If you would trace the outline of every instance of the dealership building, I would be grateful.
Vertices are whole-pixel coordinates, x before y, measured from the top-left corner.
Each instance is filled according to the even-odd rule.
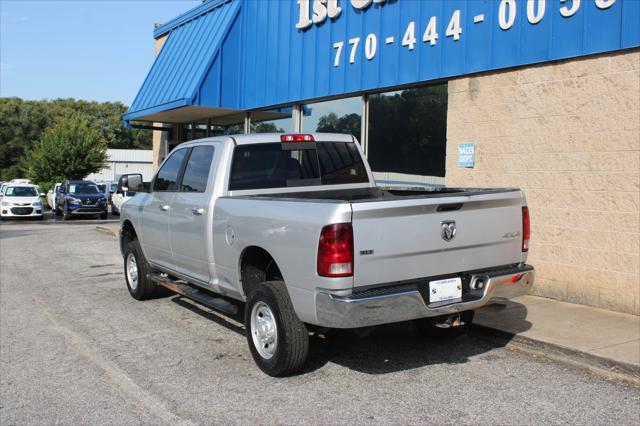
[[[155,27],[156,59],[124,120],[128,126],[150,129],[154,133],[153,160],[156,167],[176,145],[189,140],[223,134],[262,132],[349,132],[359,140],[379,185],[414,187],[463,186],[468,187],[518,187],[526,191],[533,229],[529,260],[539,270],[533,294],[640,316],[640,0],[210,0],[165,24]]]

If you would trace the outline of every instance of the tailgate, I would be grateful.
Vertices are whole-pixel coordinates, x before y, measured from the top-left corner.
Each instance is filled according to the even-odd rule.
[[[354,237],[354,287],[394,282],[424,277],[430,277],[522,262],[524,258],[521,250],[522,238],[522,214],[523,198],[520,190],[496,193],[438,198],[430,197],[399,200],[352,203],[352,222]],[[455,236],[447,242],[442,235],[443,223],[455,223]]]

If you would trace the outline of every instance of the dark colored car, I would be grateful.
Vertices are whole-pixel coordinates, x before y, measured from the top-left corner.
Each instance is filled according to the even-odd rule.
[[[107,198],[94,182],[82,180],[69,180],[63,182],[56,195],[56,215],[62,215],[64,220],[66,220],[73,216],[80,216],[97,215],[102,219],[106,219],[108,214],[107,210],[108,206]]]

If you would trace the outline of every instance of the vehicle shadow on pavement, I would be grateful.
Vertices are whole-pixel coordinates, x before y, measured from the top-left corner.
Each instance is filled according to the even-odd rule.
[[[375,375],[399,372],[440,364],[461,364],[469,362],[472,357],[495,358],[499,355],[489,354],[496,349],[504,347],[511,341],[507,335],[493,336],[472,332],[458,338],[450,340],[437,340],[423,337],[410,321],[376,327],[369,336],[361,337],[349,331],[335,331],[324,339],[316,338],[312,340],[306,372],[314,371],[328,362],[337,364],[358,372]]]
[[[203,317],[215,323],[239,334],[245,336],[245,328],[234,323],[244,324],[244,304],[240,302],[230,301],[238,306],[238,313],[235,315],[231,315],[209,308],[204,309],[199,305],[196,304],[189,299],[171,292],[170,293],[171,296],[176,296],[171,298],[171,301],[190,311]]]
[[[316,334],[310,338],[309,356],[306,365],[300,374],[308,374],[320,369],[329,363],[334,363],[358,372],[375,375],[391,373],[415,369],[431,365],[448,364],[461,364],[469,362],[473,356],[488,361],[497,359],[504,355],[490,353],[496,349],[505,347],[513,336],[506,333],[489,332],[483,327],[473,327],[468,334],[452,340],[433,340],[421,335],[411,322],[404,322],[357,330],[330,330],[323,334]],[[235,302],[239,309],[237,314],[231,315],[213,310],[206,309],[180,296],[175,296],[171,301],[199,315],[244,337],[244,303]],[[517,311],[523,329],[532,325],[525,320],[527,312],[525,305],[519,304]]]

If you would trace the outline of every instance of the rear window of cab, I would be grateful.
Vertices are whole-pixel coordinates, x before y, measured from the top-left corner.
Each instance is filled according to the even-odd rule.
[[[229,186],[229,190],[242,190],[342,184],[369,183],[365,165],[354,142],[317,142],[315,143],[274,143],[241,145],[235,147],[233,156]]]

